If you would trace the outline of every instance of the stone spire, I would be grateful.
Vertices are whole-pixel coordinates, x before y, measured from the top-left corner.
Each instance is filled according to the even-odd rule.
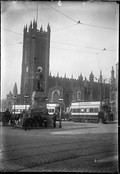
[[[83,80],[82,72],[79,77],[80,82],[84,81]]]
[[[71,79],[73,79],[73,73],[71,76]]]
[[[85,77],[84,83],[84,87],[87,87],[87,78]]]
[[[64,75],[64,78],[66,78],[66,72]]]
[[[59,77],[59,72],[57,72],[57,77]]]
[[[100,81],[102,84],[102,70],[100,70]]]
[[[94,76],[91,70],[91,73],[89,77],[90,82],[94,82]]]
[[[27,31],[27,26],[28,25],[24,26],[24,33],[28,32]]]
[[[40,32],[43,32],[43,29],[41,24]]]
[[[16,81],[13,89],[13,95],[16,96],[17,96],[18,92],[17,88],[17,84]]]
[[[114,70],[112,65],[111,75],[111,79],[114,79]]]
[[[50,32],[51,30],[49,23],[48,23],[47,27],[47,31]]]
[[[37,29],[37,23],[35,19],[34,18],[33,25],[33,29]]]
[[[32,29],[32,20],[30,23],[29,30]]]

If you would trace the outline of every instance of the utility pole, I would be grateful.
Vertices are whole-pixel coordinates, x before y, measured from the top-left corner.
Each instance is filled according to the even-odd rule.
[[[14,118],[15,116],[15,101],[17,98],[18,97],[14,95],[13,97],[14,103]]]
[[[59,99],[60,105],[60,115],[59,113],[60,119],[59,124],[59,128],[62,128],[61,120],[62,112],[62,105],[63,99]]]
[[[28,94],[24,95],[25,101],[25,112],[27,109],[27,101],[28,95],[26,95]]]

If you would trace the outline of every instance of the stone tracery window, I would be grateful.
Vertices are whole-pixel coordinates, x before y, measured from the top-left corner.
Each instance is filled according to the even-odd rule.
[[[76,100],[76,92],[73,92],[72,95],[72,101],[75,102]]]
[[[53,102],[57,102],[58,104],[60,96],[60,91],[58,90],[56,90],[52,92],[52,98]]]
[[[80,101],[81,99],[81,91],[78,91],[77,94],[77,100]]]

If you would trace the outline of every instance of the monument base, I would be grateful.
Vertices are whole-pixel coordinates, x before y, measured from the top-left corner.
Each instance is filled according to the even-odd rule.
[[[32,101],[31,110],[31,114],[32,116],[37,115],[38,117],[40,116],[45,119],[42,120],[46,119],[47,123],[47,127],[52,127],[52,119],[49,115],[47,111],[46,102],[46,97],[44,91],[34,91],[32,95]]]

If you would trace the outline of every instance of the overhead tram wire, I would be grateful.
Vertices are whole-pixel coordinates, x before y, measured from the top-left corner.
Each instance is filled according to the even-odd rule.
[[[14,31],[12,31],[3,27],[1,27],[5,30],[16,34],[24,36],[23,35],[23,34],[18,33]]]
[[[51,6],[46,3],[43,3],[46,5],[56,11],[64,16],[69,19],[73,21],[77,24],[85,25],[90,27],[94,27],[106,29],[113,30],[117,30],[117,29],[106,27],[94,25],[83,23],[80,22],[80,20],[77,21],[70,17],[61,12],[55,8]]]
[[[77,21],[68,16],[64,14],[58,10],[51,6],[46,3],[43,3],[46,5],[59,13],[68,18],[76,23],[77,23]]]
[[[60,29],[52,31],[52,33],[53,33],[64,30],[68,29],[78,24],[73,24],[71,25],[70,25]]]
[[[50,41],[50,42],[64,45],[68,45],[71,46],[69,45],[74,46],[81,47],[89,49],[100,50],[100,52],[95,54],[98,54],[105,49],[106,51],[110,51],[104,48],[104,49],[97,48],[95,47],[83,46],[78,44],[66,43],[59,42],[55,41]],[[18,33],[14,31],[6,29],[7,28],[1,27],[5,30],[16,34],[24,36],[23,35],[23,34]],[[44,39],[48,40],[45,38],[44,38]]]
[[[11,46],[15,45],[22,44],[22,42],[17,42],[19,43],[15,43],[9,44],[1,45],[1,47]]]
[[[83,46],[76,44],[69,43],[65,43],[54,41],[49,41],[51,42],[64,45],[68,45],[80,47],[88,48],[93,49],[101,50],[103,49],[95,48],[96,47]],[[6,29],[3,27],[2,28],[10,32],[12,32],[16,34],[24,36],[23,35],[23,34],[18,33],[14,31]],[[44,37],[44,39],[45,39],[45,38]],[[46,38],[46,40],[47,40],[47,39]]]
[[[106,27],[100,26],[89,24],[82,23],[80,22],[81,25],[85,25],[90,27],[94,27],[106,29],[113,30],[117,30],[117,29]]]
[[[83,46],[76,44],[69,43],[65,43],[54,41],[50,41],[58,44],[68,45],[80,47],[91,49],[99,50],[103,50],[102,49],[96,48],[95,47]]]
[[[83,53],[92,54],[97,54],[92,52],[86,51],[84,51],[72,49],[62,48],[54,47],[50,46],[50,48],[60,49],[65,50],[75,51]]]
[[[90,54],[96,54],[96,53],[88,51],[83,51],[74,49],[64,48],[56,47],[50,46],[50,48],[60,49],[65,50],[75,51],[78,52]],[[16,43],[4,45],[1,47],[11,46],[15,45],[22,44],[22,42],[17,42],[19,43]]]

